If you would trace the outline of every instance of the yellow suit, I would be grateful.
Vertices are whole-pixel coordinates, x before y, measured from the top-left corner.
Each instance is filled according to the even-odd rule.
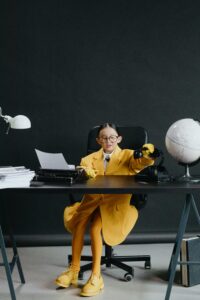
[[[72,206],[66,208],[64,212],[64,223],[67,230],[72,232],[78,222],[84,218],[88,219],[88,221],[92,218],[93,212],[99,207],[102,221],[102,232],[105,242],[109,245],[113,246],[122,242],[126,237],[136,223],[138,216],[138,212],[134,205],[130,205],[131,194],[120,194],[116,195],[110,194],[86,194],[80,203],[76,203]],[[133,150],[125,149],[123,150],[117,146],[112,154],[111,158],[107,166],[106,171],[104,171],[103,153],[102,149],[85,157],[81,161],[81,166],[94,170],[97,175],[134,175],[136,174],[146,167],[154,163],[153,159],[143,157],[139,159],[134,159],[133,154]]]

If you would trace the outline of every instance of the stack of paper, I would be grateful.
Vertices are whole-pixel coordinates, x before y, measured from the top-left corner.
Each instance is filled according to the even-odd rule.
[[[27,187],[30,186],[30,183],[34,176],[35,176],[35,172],[25,168],[24,166],[14,167],[11,166],[7,167],[0,167],[0,189],[7,188],[23,187]]]

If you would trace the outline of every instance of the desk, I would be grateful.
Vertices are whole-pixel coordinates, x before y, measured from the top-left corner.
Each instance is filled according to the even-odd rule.
[[[22,190],[31,193],[37,192],[41,193],[49,190],[54,191],[57,193],[61,192],[70,193],[106,194],[123,194],[132,193],[136,194],[163,193],[171,194],[176,193],[181,193],[185,198],[185,202],[183,208],[178,230],[168,269],[169,279],[166,293],[165,300],[169,300],[170,298],[171,291],[174,280],[176,268],[178,264],[178,257],[180,252],[181,242],[184,235],[191,206],[192,206],[195,212],[197,219],[200,225],[200,217],[193,197],[200,193],[200,184],[180,183],[171,182],[169,183],[148,183],[136,182],[132,176],[97,176],[96,178],[90,179],[86,182],[80,183],[76,183],[70,186],[62,184],[63,185],[47,184],[38,187],[18,188],[11,189],[17,192]],[[10,274],[7,274],[12,300],[16,300],[15,296],[10,272]],[[4,253],[5,247],[1,230],[0,233],[2,242],[1,247]],[[7,263],[6,252],[3,258],[5,267]]]

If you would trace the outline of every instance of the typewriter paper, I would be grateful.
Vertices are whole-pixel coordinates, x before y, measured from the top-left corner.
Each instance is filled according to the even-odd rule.
[[[64,170],[75,169],[75,167],[76,166],[67,164],[67,163],[62,153],[49,153],[41,151],[37,149],[35,149],[40,165],[42,169],[52,169],[57,170],[55,169]]]

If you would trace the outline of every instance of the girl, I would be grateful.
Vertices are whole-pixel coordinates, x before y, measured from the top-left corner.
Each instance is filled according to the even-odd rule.
[[[64,223],[67,230],[71,232],[73,236],[72,243],[72,260],[70,266],[55,281],[58,286],[66,288],[72,285],[77,285],[81,253],[83,247],[84,235],[87,224],[90,222],[90,228],[91,246],[93,261],[92,272],[90,277],[87,282],[83,287],[80,294],[82,296],[93,296],[99,294],[104,287],[104,283],[101,274],[100,266],[102,250],[102,237],[107,244],[113,246],[119,244],[124,240],[135,224],[138,217],[138,212],[135,206],[130,205],[131,194],[112,195],[94,194],[84,196],[81,203],[76,203],[72,206],[66,208],[64,212]],[[85,169],[88,174],[101,175],[134,175],[146,167],[154,163],[154,159],[148,155],[154,152],[154,146],[151,144],[145,144],[142,158],[135,159],[133,150],[126,149],[122,150],[118,145],[122,139],[117,128],[114,124],[106,123],[100,126],[96,140],[101,147],[99,151],[93,153],[85,157],[81,161],[81,166]]]

